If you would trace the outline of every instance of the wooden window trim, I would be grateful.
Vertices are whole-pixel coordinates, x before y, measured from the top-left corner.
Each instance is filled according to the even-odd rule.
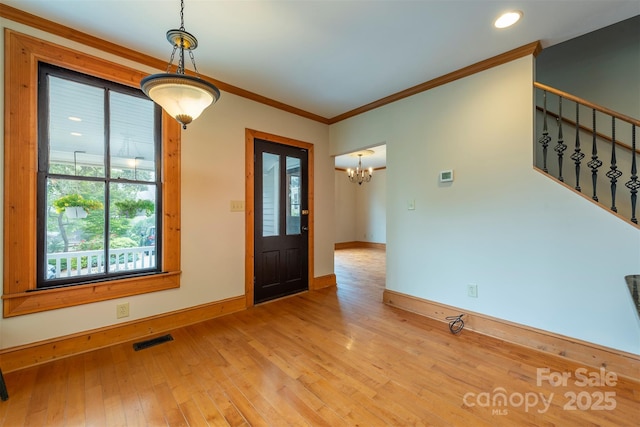
[[[162,263],[164,273],[53,289],[36,290],[37,228],[37,120],[38,62],[45,62],[137,88],[140,80],[147,74],[118,64],[7,29],[5,35],[4,200],[4,269],[3,316],[8,317],[38,312],[179,287],[181,258],[180,235],[180,162],[181,132],[179,123],[163,112],[162,135],[163,154],[162,158],[163,242]]]

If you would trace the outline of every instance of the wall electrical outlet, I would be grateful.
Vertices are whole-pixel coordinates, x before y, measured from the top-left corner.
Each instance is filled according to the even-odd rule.
[[[123,303],[121,304],[117,304],[116,309],[116,314],[117,318],[121,318],[128,317],[129,315],[129,303]]]
[[[468,284],[467,290],[468,292],[468,296],[473,298],[477,298],[478,296],[478,286],[475,284]]]

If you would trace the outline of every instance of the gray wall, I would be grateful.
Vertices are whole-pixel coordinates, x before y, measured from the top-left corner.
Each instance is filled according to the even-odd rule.
[[[636,118],[640,117],[640,15],[635,17],[545,49],[540,54],[536,60],[536,80],[606,107],[623,114]]]

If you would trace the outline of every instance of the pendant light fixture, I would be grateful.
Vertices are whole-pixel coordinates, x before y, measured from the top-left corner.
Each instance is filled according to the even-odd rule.
[[[174,47],[165,73],[153,74],[142,79],[141,88],[148,97],[160,106],[170,115],[183,125],[183,129],[194,120],[210,105],[218,100],[220,96],[220,91],[216,86],[200,78],[196,66],[193,52],[197,47],[197,38],[184,30],[184,0],[181,0],[181,6],[180,13],[181,25],[179,29],[172,29],[166,32],[167,39]],[[184,59],[185,49],[191,58],[196,76],[185,75],[185,66]],[[178,62],[175,74],[170,72],[176,51],[178,51]]]

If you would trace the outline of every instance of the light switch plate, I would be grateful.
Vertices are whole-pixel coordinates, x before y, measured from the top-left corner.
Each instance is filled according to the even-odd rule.
[[[230,208],[231,212],[243,212],[245,209],[245,204],[244,200],[232,200],[230,203]]]

